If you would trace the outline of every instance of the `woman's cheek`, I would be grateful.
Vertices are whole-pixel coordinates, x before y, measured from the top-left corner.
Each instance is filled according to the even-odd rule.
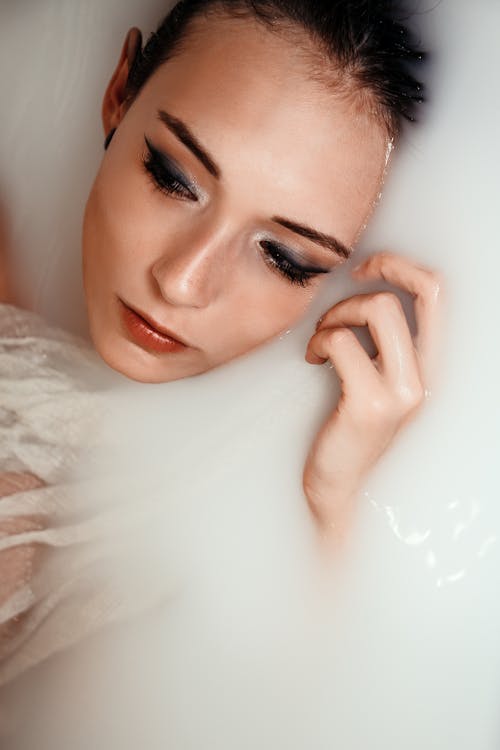
[[[295,325],[306,313],[315,294],[309,289],[292,285],[264,267],[262,274],[251,279],[247,276],[238,288],[238,293],[232,296],[226,320],[231,320],[233,348],[238,347],[245,351],[271,340]],[[266,278],[267,273],[271,278]]]
[[[102,262],[109,260],[124,262],[134,262],[144,256],[144,248],[150,247],[149,237],[158,235],[158,221],[145,189],[137,175],[114,173],[109,174],[105,172],[95,184],[95,208],[94,215]]]

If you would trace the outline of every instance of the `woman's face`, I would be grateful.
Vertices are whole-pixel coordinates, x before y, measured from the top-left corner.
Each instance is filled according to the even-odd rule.
[[[327,272],[335,272],[364,225],[379,191],[386,162],[387,139],[383,130],[371,119],[309,77],[307,63],[297,46],[250,20],[198,18],[182,52],[158,68],[127,109],[122,98],[128,68],[125,45],[103,101],[104,132],[117,127],[88,198],[83,225],[83,274],[90,331],[96,350],[110,366],[132,379],[145,382],[164,382],[202,373],[253,349],[287,329],[303,317]],[[177,348],[145,331],[129,308],[188,344]]]

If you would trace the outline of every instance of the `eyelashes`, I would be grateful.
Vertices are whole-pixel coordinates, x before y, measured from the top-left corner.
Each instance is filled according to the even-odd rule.
[[[166,155],[155,148],[145,136],[147,151],[142,157],[142,165],[154,188],[167,195],[196,202],[198,197],[189,180]],[[259,243],[263,251],[264,260],[270,269],[278,273],[290,283],[305,287],[318,275],[331,272],[329,269],[306,267],[296,263],[288,254],[286,248],[273,241],[263,240]]]
[[[260,244],[264,251],[268,265],[277,270],[292,283],[305,287],[317,276],[324,273],[329,273],[329,269],[313,268],[307,268],[295,263],[287,256],[286,252],[281,246],[274,242],[266,240],[262,240]]]
[[[145,136],[147,152],[142,158],[142,162],[143,166],[155,187],[168,195],[174,195],[192,200],[197,200],[197,195],[190,186],[189,180],[185,176],[166,155],[156,149]]]

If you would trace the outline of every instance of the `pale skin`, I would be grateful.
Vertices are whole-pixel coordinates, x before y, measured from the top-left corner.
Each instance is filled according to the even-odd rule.
[[[399,297],[390,292],[360,294],[341,301],[327,311],[308,344],[306,359],[312,363],[323,363],[328,358],[334,366],[341,382],[341,394],[333,414],[329,415],[316,438],[309,454],[304,471],[304,491],[317,518],[327,549],[331,538],[338,540],[344,537],[355,506],[354,500],[362,480],[402,427],[418,413],[425,399],[426,383],[437,354],[436,330],[439,322],[442,297],[442,281],[437,273],[392,253],[382,252],[368,258],[351,272],[358,279],[381,278],[410,292],[414,299],[417,334],[412,338]],[[368,326],[379,353],[371,359],[348,325]]]
[[[288,249],[301,266],[320,267],[330,274],[346,260],[339,248],[351,251],[374,207],[387,166],[388,138],[384,126],[353,97],[342,98],[309,77],[303,52],[291,38],[275,35],[255,22],[222,18],[196,19],[196,31],[179,54],[159,67],[131,103],[125,100],[125,83],[141,34],[135,27],[128,32],[102,103],[103,134],[117,129],[103,158],[87,202],[83,225],[82,264],[90,337],[105,363],[133,380],[157,383],[198,375],[242,355],[291,327],[305,315],[327,273],[309,277],[306,284],[291,283],[262,252],[262,240],[272,240]],[[308,343],[304,358],[313,365],[331,361],[341,381],[341,395],[334,412],[327,417],[310,450],[303,472],[303,489],[323,538],[345,533],[361,482],[404,424],[411,420],[424,402],[428,359],[443,289],[440,274],[393,252],[373,254],[355,274],[355,279],[383,279],[413,294],[419,334],[413,339],[397,295],[385,291],[353,296],[329,307]],[[141,347],[125,335],[119,319],[119,300],[124,300],[189,341],[190,349],[179,353],[158,354]],[[141,161],[146,151],[145,138],[176,164],[193,188],[190,193],[168,194],[154,186]],[[188,127],[216,166],[217,176],[157,115],[161,109]],[[334,250],[274,220],[280,216],[335,239]],[[367,325],[379,353],[371,359],[348,326]]]

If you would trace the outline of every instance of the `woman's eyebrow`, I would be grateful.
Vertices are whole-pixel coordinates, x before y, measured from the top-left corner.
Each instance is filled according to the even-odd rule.
[[[220,178],[221,172],[215,161],[201,144],[184,122],[163,110],[160,109],[156,112],[158,117],[167,127],[198,159],[216,179]]]
[[[330,250],[348,260],[353,250],[349,248],[333,236],[320,232],[306,225],[297,224],[288,219],[274,215],[271,220],[312,241]]]
[[[220,179],[221,171],[213,158],[201,144],[189,128],[183,121],[162,109],[158,109],[157,116],[164,124],[194,155],[216,179]],[[298,224],[288,219],[278,216],[272,216],[272,221],[332,251],[347,260],[353,251],[334,237],[318,231],[306,225]]]

